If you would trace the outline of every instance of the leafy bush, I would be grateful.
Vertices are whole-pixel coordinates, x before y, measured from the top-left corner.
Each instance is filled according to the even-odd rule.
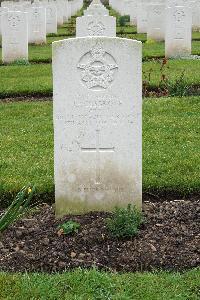
[[[120,27],[122,27],[126,25],[127,24],[125,23],[130,21],[130,16],[126,15],[122,16],[121,15],[118,19],[118,20]]]
[[[66,235],[70,234],[77,233],[80,227],[80,224],[74,221],[70,220],[71,221],[68,221],[59,226],[58,225],[59,232],[58,230],[58,235],[64,235],[62,234]]]
[[[139,227],[143,222],[144,221],[142,213],[139,209],[134,206],[130,204],[128,204],[127,208],[120,208],[116,207],[112,217],[107,219],[106,222],[106,226],[108,230],[113,237],[121,238],[134,236],[138,233]]]
[[[176,96],[183,97],[187,95],[188,95],[189,87],[187,81],[185,77],[185,71],[183,71],[178,78],[174,81],[173,81],[168,78],[164,79],[166,80],[161,81],[160,86],[166,90],[170,96]]]
[[[25,59],[18,59],[20,60],[16,60],[12,63],[10,64],[15,65],[30,65],[30,63]]]
[[[29,185],[27,186],[22,188],[22,190],[18,193],[16,197],[3,216],[1,217],[0,222],[0,232],[4,231],[8,226],[17,220],[22,214],[26,212],[26,211],[35,192],[35,187],[31,185]]]

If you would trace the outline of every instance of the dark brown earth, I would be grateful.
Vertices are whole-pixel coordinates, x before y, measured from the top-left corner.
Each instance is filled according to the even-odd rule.
[[[120,271],[140,271],[156,269],[175,270],[183,270],[200,265],[200,201],[175,200],[169,202],[157,203],[145,202],[143,208],[146,221],[141,227],[139,233],[135,238],[121,240],[111,237],[107,231],[105,225],[105,219],[111,214],[107,213],[91,213],[81,216],[67,216],[61,220],[55,219],[54,214],[54,209],[46,204],[40,206],[34,214],[25,217],[13,225],[0,236],[0,271],[43,271],[47,272],[60,271],[77,267],[89,267],[94,266],[98,268]],[[77,234],[70,236],[58,235],[58,225],[69,219],[73,219],[81,224],[81,228]]]

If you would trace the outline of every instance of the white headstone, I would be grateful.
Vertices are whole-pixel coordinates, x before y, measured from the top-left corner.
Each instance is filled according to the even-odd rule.
[[[129,203],[135,204],[140,207],[142,196],[142,182],[141,178],[142,168],[142,129],[142,77],[141,73],[142,57],[142,46],[141,42],[126,39],[106,37],[86,37],[64,40],[53,43],[54,129],[55,169],[55,186],[56,212],[58,216],[68,213],[81,213],[96,210],[102,210],[107,211],[111,210],[116,206],[125,206]]]
[[[137,33],[146,33],[147,31],[147,10],[148,6],[146,1],[144,0],[140,0],[142,1],[138,3],[137,10]]]
[[[47,34],[51,33],[55,33],[56,35],[57,31],[57,9],[55,5],[51,4],[50,6],[50,4],[45,6],[46,8],[46,32]]]
[[[170,7],[167,7],[166,12],[166,23],[165,46],[165,56],[168,57],[182,57],[187,56],[191,54],[191,41],[192,19],[191,10],[192,9],[187,6],[174,6]]]
[[[200,31],[200,0],[195,0],[197,1],[193,1],[192,4],[192,24],[193,30]]]
[[[39,44],[46,43],[46,8],[42,7],[32,6],[29,10],[29,16],[28,37],[29,43]]]
[[[165,5],[163,4],[151,4],[148,6],[147,21],[147,40],[151,40],[150,39],[157,41],[164,41],[165,37]]]
[[[132,25],[136,25],[137,23],[137,2],[138,4],[137,0],[124,0],[122,7],[122,9],[121,14],[124,15],[129,15],[130,17],[130,22]]]
[[[138,3],[137,0],[131,0],[131,9],[129,14],[130,16],[130,23],[133,25],[137,25],[137,7]]]
[[[6,7],[0,7],[0,37],[2,35],[2,31],[1,26],[2,15],[7,12],[8,12],[8,8]]]
[[[76,36],[78,37],[91,36],[106,36],[115,37],[116,35],[116,19],[115,17],[107,16],[97,16],[99,17],[93,16],[82,16],[84,17],[80,17],[76,18]]]
[[[12,12],[11,11],[4,13],[2,16],[2,60],[4,63],[8,63],[23,59],[28,60],[28,28],[27,13],[14,11]]]
[[[64,22],[67,22],[70,17],[69,12],[70,14],[69,3],[68,1],[64,1],[63,4],[64,9],[63,14],[63,18]]]
[[[109,12],[99,0],[93,0],[89,7],[84,11],[84,16],[108,16],[109,14]]]
[[[55,3],[57,8],[57,23],[59,26],[63,25],[64,21],[64,17],[63,6],[61,1],[57,0]]]

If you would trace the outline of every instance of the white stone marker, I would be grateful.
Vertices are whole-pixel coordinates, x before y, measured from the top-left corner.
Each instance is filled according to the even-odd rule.
[[[76,18],[76,36],[78,37],[91,36],[106,36],[115,37],[116,35],[116,19],[115,17],[107,16],[97,16],[99,17],[93,16],[82,16],[84,17],[80,17]]]
[[[141,42],[121,38],[103,37],[85,37],[58,41],[53,43],[54,127],[54,153],[56,213],[58,217],[67,213],[75,214],[98,210],[110,211],[116,206],[126,206],[131,203],[141,207],[142,191],[142,128],[142,77],[141,73],[142,57],[142,46]]]
[[[8,8],[6,7],[0,7],[0,37],[2,35],[2,31],[1,26],[2,15],[7,12],[8,12]]]
[[[193,1],[192,4],[192,24],[193,30],[198,31],[200,31],[200,0],[195,0],[197,1]]]
[[[173,7],[168,7],[166,10],[166,22],[165,45],[165,57],[169,58],[172,57],[182,57],[187,56],[191,54],[191,43],[192,19],[191,10],[192,9],[187,6],[177,6]]]
[[[34,6],[29,9],[29,16],[28,37],[29,43],[40,44],[46,43],[46,9],[47,8]]]
[[[138,3],[137,10],[137,33],[146,33],[147,31],[147,8],[148,6],[146,1],[144,0],[140,0],[142,1]]]
[[[28,60],[28,28],[27,13],[14,11],[10,11],[5,13],[2,15],[2,61],[5,63],[9,63],[18,60],[23,59]]]
[[[137,25],[137,7],[138,3],[137,0],[132,0],[131,3],[131,10],[129,14],[130,14],[130,23],[133,25]]]
[[[57,8],[57,24],[58,26],[62,26],[64,22],[64,18],[63,14],[64,16],[62,1],[57,0],[55,3]]]
[[[101,2],[100,0],[93,0],[89,7],[84,11],[84,16],[109,16],[109,12],[106,8]]]
[[[164,41],[165,37],[165,5],[163,4],[151,4],[148,6],[147,21],[147,40]]]
[[[46,7],[46,32],[47,34],[52,33],[58,34],[57,33],[57,9],[55,5],[51,4],[52,5],[48,5],[44,6]]]

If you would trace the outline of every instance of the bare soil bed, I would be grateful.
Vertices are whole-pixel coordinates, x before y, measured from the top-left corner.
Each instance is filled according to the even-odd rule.
[[[0,236],[0,271],[37,271],[50,272],[68,270],[77,267],[90,267],[94,266],[102,269],[116,271],[140,271],[157,269],[174,270],[183,270],[200,265],[200,200],[174,200],[174,201],[158,203],[145,202],[143,208],[146,221],[141,227],[137,236],[133,238],[121,240],[111,237],[106,228],[105,223],[105,219],[112,214],[106,213],[90,213],[80,216],[67,216],[62,219],[55,219],[54,214],[54,209],[46,204],[42,205],[33,213],[16,222]],[[58,225],[69,219],[79,222],[81,226],[78,233],[70,236],[62,235],[58,236]]]

